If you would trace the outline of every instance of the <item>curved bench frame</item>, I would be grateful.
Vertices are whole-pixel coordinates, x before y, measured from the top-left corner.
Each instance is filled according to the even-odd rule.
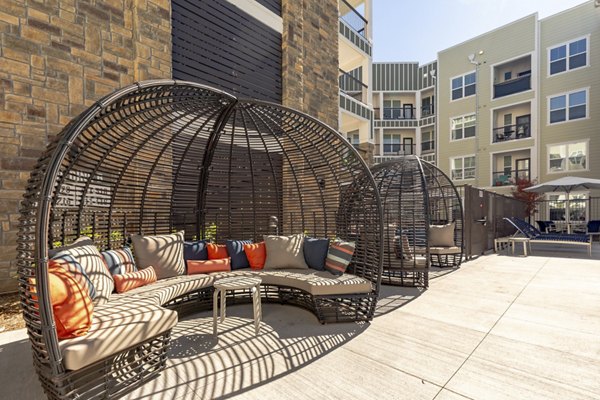
[[[269,148],[261,135],[267,136],[282,149],[281,158],[291,165],[287,153],[304,158],[309,170],[286,172],[298,191],[311,178],[312,204],[323,203],[319,213],[301,208],[294,216],[302,222],[296,227],[292,219],[283,221],[283,215],[278,202],[279,228],[282,233],[301,231],[315,225],[314,231],[332,232],[347,240],[357,240],[355,258],[348,271],[372,282],[373,290],[368,294],[341,296],[309,296],[301,291],[284,288],[266,290],[266,298],[304,307],[315,313],[321,322],[363,321],[372,319],[381,282],[382,250],[376,244],[382,242],[383,235],[381,202],[374,180],[362,158],[340,133],[305,114],[279,105],[260,101],[240,100],[222,91],[195,83],[161,80],[137,83],[105,96],[69,123],[41,156],[31,175],[21,210],[18,244],[18,282],[24,316],[33,352],[34,364],[45,391],[50,398],[103,397],[118,396],[155,376],[165,365],[171,332],[149,339],[132,348],[77,371],[67,371],[63,364],[48,289],[49,250],[57,238],[67,242],[81,235],[84,227],[91,223],[93,238],[97,223],[94,204],[86,204],[93,178],[111,154],[118,155],[120,161],[113,160],[112,169],[120,180],[136,154],[158,132],[164,132],[153,145],[164,147],[156,153],[154,162],[147,160],[147,152],[139,156],[149,166],[142,189],[135,228],[140,234],[165,234],[175,228],[184,229],[186,221],[181,222],[172,198],[166,213],[154,217],[153,227],[146,225],[145,212],[153,207],[146,190],[167,146],[182,132],[195,140],[201,128],[196,125],[192,132],[182,131],[195,121],[189,118],[195,112],[213,123],[201,139],[206,141],[202,161],[193,171],[198,178],[197,198],[193,198],[195,235],[205,237],[211,225],[206,211],[215,206],[208,203],[206,188],[211,178],[212,160],[223,160],[224,156],[219,140],[232,117],[234,127],[237,115],[246,115],[259,132],[246,141],[250,162],[254,154],[249,150],[263,143],[265,149]],[[121,239],[112,238],[113,230],[119,228],[123,238],[127,232],[127,214],[119,217],[114,207],[115,189],[101,220],[107,242],[101,248],[113,248],[121,245]],[[71,172],[82,172],[81,193],[77,194],[75,215],[61,215],[56,206]],[[363,189],[356,207],[345,208],[335,191],[345,184],[358,181]],[[208,290],[186,294],[165,306],[195,308],[203,303]],[[189,160],[190,145],[179,156],[179,165],[172,163],[171,176],[177,177],[184,159]],[[125,147],[139,146],[126,157],[113,150],[118,143],[126,143]],[[325,220],[325,228],[320,228],[318,217],[332,214],[333,208],[336,221]],[[142,126],[146,138],[129,139]],[[190,154],[201,154],[201,140]],[[256,221],[256,207],[250,211],[250,221]],[[184,186],[192,173],[188,169],[182,180]],[[270,164],[272,179],[276,183],[279,178]],[[281,203],[283,188],[274,197]],[[110,126],[127,120],[112,132]],[[287,137],[290,142],[280,143],[280,137]],[[264,234],[254,226],[255,236]],[[329,157],[337,163],[321,162]],[[276,132],[272,128],[275,123],[281,124]],[[254,196],[254,175],[250,174]],[[62,217],[62,229],[55,226]],[[103,198],[92,193],[93,200]],[[295,140],[303,134],[304,142]]]

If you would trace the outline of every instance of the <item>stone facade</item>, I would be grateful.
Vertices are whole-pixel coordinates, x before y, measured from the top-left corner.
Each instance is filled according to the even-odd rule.
[[[15,263],[19,205],[30,171],[50,140],[75,116],[106,94],[139,80],[171,77],[171,35],[170,0],[0,0],[0,215],[0,293],[16,290]]]
[[[283,105],[302,111],[324,122],[334,128],[338,128],[339,99],[338,72],[339,68],[338,49],[338,0],[282,0],[283,35],[282,40],[282,72],[283,92],[282,99]]]

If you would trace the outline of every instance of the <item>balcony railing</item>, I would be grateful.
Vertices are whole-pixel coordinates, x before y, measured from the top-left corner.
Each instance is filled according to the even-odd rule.
[[[379,108],[374,108],[375,114],[375,119],[392,120],[400,120],[415,119],[416,117],[415,107],[384,107],[382,115]]]
[[[520,180],[530,180],[530,169],[523,170],[513,169],[508,169],[498,172],[493,172],[493,179],[492,186],[506,186],[515,185]]]
[[[531,89],[531,74],[527,74],[520,77],[499,83],[494,85],[494,98],[497,98],[521,92]]]
[[[384,156],[394,156],[411,155],[416,154],[416,146],[413,144],[384,144],[383,147],[384,152]]]
[[[356,77],[353,73],[349,72],[339,69],[340,74],[338,80],[339,78],[339,87],[342,92],[351,97],[366,104],[367,103],[366,99],[368,88],[368,86]]]
[[[342,20],[358,33],[364,37],[366,37],[367,32],[367,28],[368,22],[363,15],[362,15],[345,0],[341,0],[339,7],[340,17]]]
[[[426,117],[430,116],[434,114],[434,106],[433,104],[429,104],[427,105],[423,105],[421,108],[421,117]]]
[[[513,140],[531,137],[530,127],[530,123],[520,123],[522,124],[511,125],[507,125],[493,129],[493,142],[495,143]]]
[[[421,144],[421,151],[424,152],[433,151],[435,148],[435,141],[431,140],[432,141],[422,141]]]

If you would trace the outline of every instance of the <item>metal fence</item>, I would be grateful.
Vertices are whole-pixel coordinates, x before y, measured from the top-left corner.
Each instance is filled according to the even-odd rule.
[[[536,211],[530,219],[530,223],[535,224],[535,221],[553,221],[556,230],[560,231],[579,232],[586,232],[587,222],[593,220],[600,220],[600,197],[584,197],[575,195],[570,198],[568,205],[564,195],[559,195],[549,194],[553,199],[542,200],[537,203]],[[567,224],[567,209],[569,216],[569,224]]]

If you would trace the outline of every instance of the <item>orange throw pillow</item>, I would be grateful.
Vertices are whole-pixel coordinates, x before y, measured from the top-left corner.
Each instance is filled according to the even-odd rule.
[[[264,240],[263,242],[252,244],[244,244],[244,251],[249,262],[251,269],[263,269],[265,264],[266,256],[266,248]]]
[[[229,256],[227,250],[226,245],[220,245],[212,243],[208,243],[210,244],[207,244],[208,255],[208,259],[210,260],[228,258]]]
[[[87,290],[82,287],[72,274],[60,266],[60,263],[54,260],[50,260],[48,267],[48,283],[50,296],[58,338],[63,339],[73,338],[86,335],[88,333],[92,323],[93,304],[91,299]]]
[[[131,290],[135,288],[149,284],[157,281],[157,276],[154,268],[151,266],[146,268],[133,272],[122,274],[113,275],[115,286],[117,293],[123,293]]]
[[[214,272],[227,272],[231,271],[231,258],[227,258],[211,260],[187,260],[187,271],[188,275],[199,274],[206,274]]]

